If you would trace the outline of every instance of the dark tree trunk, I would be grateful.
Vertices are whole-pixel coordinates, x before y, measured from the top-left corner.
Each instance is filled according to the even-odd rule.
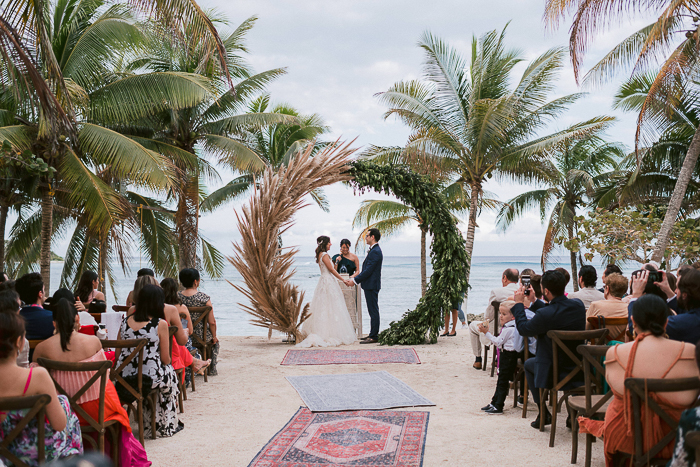
[[[467,260],[470,267],[469,268],[466,274],[466,280],[468,284],[471,269],[471,265],[474,242],[476,223],[478,202],[482,188],[479,182],[474,182],[471,186],[471,195],[469,216],[466,239],[466,246]],[[467,297],[468,295],[468,288],[465,292],[465,298],[466,306],[468,307]],[[466,317],[467,310],[465,308],[464,312]]]
[[[5,270],[5,238],[6,224],[9,208],[10,207],[4,206],[0,206],[0,232],[2,239],[0,242],[0,274]]]
[[[420,226],[421,232],[421,284],[422,296],[425,296],[427,288],[427,264],[426,243],[427,229],[422,225]]]
[[[52,228],[53,220],[53,194],[48,187],[42,190],[41,212],[42,222],[41,232],[40,269],[45,288],[45,293],[50,295],[50,277],[51,255]]]
[[[197,256],[198,234],[199,200],[198,185],[196,177],[188,177],[187,181],[180,198],[178,201],[178,207],[176,215],[176,232],[178,237],[179,257],[179,269],[190,268],[194,268],[199,269],[199,262]]]

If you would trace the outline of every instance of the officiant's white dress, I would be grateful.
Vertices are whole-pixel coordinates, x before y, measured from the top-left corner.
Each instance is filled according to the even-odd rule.
[[[302,329],[308,336],[296,347],[332,347],[346,344],[352,344],[357,340],[352,321],[347,309],[342,291],[337,279],[322,262],[323,255],[328,255],[324,251],[319,260],[321,274],[310,305],[310,316],[302,325]]]

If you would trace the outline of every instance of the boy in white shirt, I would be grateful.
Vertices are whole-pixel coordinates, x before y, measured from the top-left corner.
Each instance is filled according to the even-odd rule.
[[[510,381],[514,375],[519,355],[523,348],[523,340],[516,329],[513,315],[511,313],[511,309],[516,303],[510,300],[501,303],[499,309],[499,321],[502,326],[499,336],[493,336],[489,331],[488,327],[482,324],[479,325],[480,332],[500,349],[499,366],[498,378],[495,391],[491,403],[481,409],[488,414],[503,414],[503,407],[509,391]]]

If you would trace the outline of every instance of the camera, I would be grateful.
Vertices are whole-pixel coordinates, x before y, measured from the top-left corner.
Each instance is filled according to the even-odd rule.
[[[651,283],[652,284],[656,282],[660,282],[663,280],[663,276],[661,272],[657,271],[650,271],[648,276],[647,283]]]
[[[524,293],[527,297],[528,296],[530,292],[530,287],[531,283],[529,275],[524,275],[522,276],[521,277],[521,283],[525,290],[524,289]]]

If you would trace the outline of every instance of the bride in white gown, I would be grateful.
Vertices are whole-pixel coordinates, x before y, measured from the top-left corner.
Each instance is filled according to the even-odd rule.
[[[353,344],[357,339],[351,318],[348,312],[339,282],[343,280],[339,273],[334,269],[331,259],[327,252],[331,247],[330,238],[326,236],[321,236],[317,238],[316,260],[320,268],[321,274],[310,305],[310,316],[302,325],[302,330],[308,336],[296,347],[332,347],[346,344]]]

